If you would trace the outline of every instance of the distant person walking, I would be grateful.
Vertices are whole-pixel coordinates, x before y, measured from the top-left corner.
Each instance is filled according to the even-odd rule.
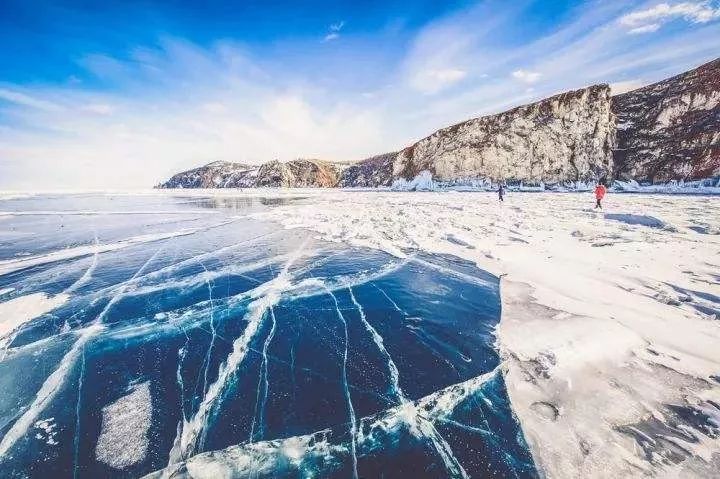
[[[498,193],[498,197],[499,201],[503,202],[504,201],[505,189],[504,185],[501,183],[499,184]]]
[[[596,186],[594,191],[595,193],[596,200],[596,204],[595,209],[599,209],[598,208],[602,209],[602,205],[601,203],[607,191],[607,189],[603,183],[599,182]]]

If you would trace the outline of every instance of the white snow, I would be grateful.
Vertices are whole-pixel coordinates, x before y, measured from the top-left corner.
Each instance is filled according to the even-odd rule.
[[[123,469],[143,461],[148,452],[149,440],[148,434],[151,422],[153,409],[150,390],[150,381],[133,386],[130,393],[102,408],[102,426],[95,450],[97,460],[117,469]]]
[[[35,436],[37,439],[45,441],[46,444],[51,446],[58,445],[59,443],[56,438],[57,434],[57,425],[55,422],[53,417],[43,419],[36,421],[33,425],[36,430]]]
[[[502,277],[502,319],[496,334],[503,357],[508,392],[536,461],[547,477],[627,477],[639,474],[641,469],[657,474],[703,477],[696,462],[720,453],[720,444],[699,433],[697,443],[678,440],[688,455],[677,461],[668,461],[658,436],[651,463],[632,436],[619,430],[624,426],[641,430],[644,423],[657,417],[669,422],[669,405],[707,404],[706,398],[717,393],[720,383],[710,378],[720,372],[720,323],[697,308],[720,308],[711,298],[719,298],[720,236],[702,233],[698,226],[715,225],[720,217],[720,202],[708,197],[608,194],[603,212],[593,210],[593,194],[510,193],[501,205],[494,194],[445,192],[416,193],[324,191],[302,193],[308,200],[288,204],[258,215],[291,228],[308,228],[326,240],[380,249],[402,258],[415,250],[452,254],[473,261],[480,267]],[[662,299],[673,294],[677,302]]]
[[[0,302],[0,344],[2,344],[2,338],[27,322],[64,304],[70,297],[65,294],[59,294],[54,296],[50,296],[43,292],[37,292],[32,294],[16,297],[4,302]]]

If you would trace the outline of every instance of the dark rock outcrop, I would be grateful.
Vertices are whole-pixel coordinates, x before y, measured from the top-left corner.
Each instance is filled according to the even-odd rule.
[[[339,186],[344,187],[368,187],[391,186],[393,179],[393,167],[394,161],[397,156],[397,152],[378,155],[364,160],[350,166],[343,171],[339,182]]]
[[[648,86],[613,97],[612,106],[618,120],[617,133],[617,147],[614,152],[615,175],[620,178],[656,182],[685,179],[700,179],[720,175],[720,58],[695,69]]]

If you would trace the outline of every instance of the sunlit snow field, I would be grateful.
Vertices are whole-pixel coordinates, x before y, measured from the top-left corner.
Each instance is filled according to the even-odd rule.
[[[262,218],[276,208],[303,200],[287,195],[280,200],[257,196],[205,198],[197,195],[123,195],[77,194],[0,199],[0,477],[137,477],[152,473],[262,477],[535,477],[537,473],[506,392],[494,334],[500,318],[499,281],[494,276],[457,257],[404,248],[402,257],[373,249],[325,241],[307,229],[286,229]]]

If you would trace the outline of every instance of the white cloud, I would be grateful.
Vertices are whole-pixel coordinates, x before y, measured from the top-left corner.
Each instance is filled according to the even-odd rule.
[[[324,37],[322,41],[327,42],[338,39],[340,36],[340,31],[345,27],[345,21],[341,21],[330,25],[328,29],[328,33]]]
[[[110,115],[114,112],[114,108],[110,105],[106,103],[91,103],[81,107],[82,110],[87,112],[94,113],[100,115]]]
[[[216,114],[221,114],[227,111],[226,107],[220,102],[216,102],[212,101],[210,102],[206,102],[201,105],[202,110],[209,113]]]
[[[642,26],[633,28],[627,31],[630,34],[639,34],[655,32],[662,26],[658,23],[652,23]]]
[[[519,69],[512,72],[512,77],[523,82],[530,84],[537,82],[541,78],[541,73],[520,69]]]
[[[675,4],[661,3],[649,8],[632,12],[620,17],[619,22],[622,25],[629,28],[628,33],[634,34],[647,33],[656,31],[666,22],[681,18],[691,23],[706,23],[715,19],[720,18],[720,8],[717,8],[707,1],[701,2],[684,2]]]
[[[56,111],[62,109],[61,106],[53,102],[37,98],[33,96],[14,90],[4,88],[0,88],[0,99],[18,105],[46,111]]]
[[[430,69],[417,72],[411,82],[411,86],[416,90],[426,94],[432,94],[437,93],[463,80],[467,75],[466,71],[456,68],[439,68],[437,69]]]

